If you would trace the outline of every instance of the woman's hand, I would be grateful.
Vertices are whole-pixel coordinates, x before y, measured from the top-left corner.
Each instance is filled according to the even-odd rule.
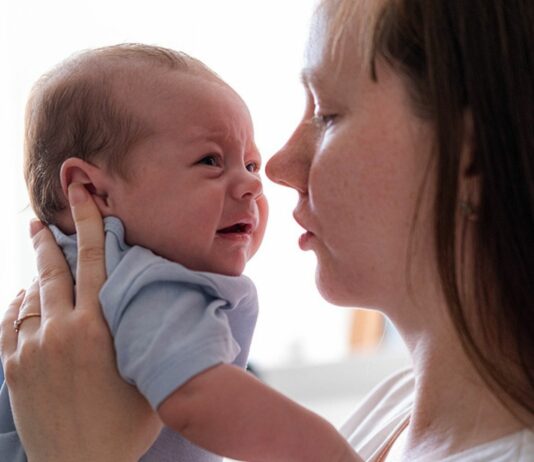
[[[74,184],[69,187],[69,200],[78,235],[78,255],[77,282],[75,290],[67,264],[50,231],[38,222],[32,222],[31,231],[36,255],[39,276],[26,293],[21,293],[11,304],[0,327],[0,353],[9,390],[16,426],[30,461],[136,461],[149,448],[161,429],[160,420],[136,389],[123,381],[117,373],[112,340],[99,306],[98,293],[105,280],[103,223],[97,208],[82,185]],[[16,334],[12,322],[31,313],[41,313],[41,317],[31,317],[24,320]]]

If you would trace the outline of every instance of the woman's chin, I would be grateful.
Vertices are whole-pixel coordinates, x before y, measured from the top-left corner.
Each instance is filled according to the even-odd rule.
[[[349,306],[353,307],[358,306],[357,299],[354,295],[343,283],[341,279],[335,277],[327,272],[321,270],[319,265],[316,270],[315,282],[319,292],[326,301],[334,305],[341,306]]]

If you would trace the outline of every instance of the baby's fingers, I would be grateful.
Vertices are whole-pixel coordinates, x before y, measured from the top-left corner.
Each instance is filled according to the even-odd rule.
[[[77,288],[76,309],[100,309],[98,298],[99,292],[106,278],[104,254],[104,232],[102,218],[96,205],[82,184],[73,183],[69,187],[68,192],[71,209],[77,232],[78,245]]]

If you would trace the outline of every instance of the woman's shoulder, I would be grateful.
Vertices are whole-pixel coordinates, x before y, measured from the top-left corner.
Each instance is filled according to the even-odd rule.
[[[400,416],[404,417],[411,409],[413,403],[414,387],[414,375],[411,367],[397,372],[387,378],[374,387],[362,401],[341,429],[341,432],[346,436],[363,425],[375,424],[386,420],[395,419]]]
[[[370,458],[397,429],[404,424],[411,411],[414,398],[414,375],[412,369],[408,368],[400,371],[387,378],[371,390],[340,430],[341,434],[345,437],[354,449],[365,459]]]
[[[388,440],[404,425],[410,414],[413,406],[414,398],[415,381],[413,371],[409,368],[397,372],[380,383],[367,395],[340,430],[341,433],[364,460],[372,460],[382,449]],[[534,431],[528,429],[470,448],[463,452],[448,457],[441,460],[448,462],[480,462],[489,460],[497,462],[506,462],[510,461],[525,462],[534,460]]]

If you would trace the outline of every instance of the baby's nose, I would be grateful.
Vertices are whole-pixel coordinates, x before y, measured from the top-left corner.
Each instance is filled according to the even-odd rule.
[[[257,174],[253,173],[247,171],[241,178],[237,183],[235,190],[236,197],[240,199],[245,198],[255,199],[262,195],[263,190],[261,178]]]

